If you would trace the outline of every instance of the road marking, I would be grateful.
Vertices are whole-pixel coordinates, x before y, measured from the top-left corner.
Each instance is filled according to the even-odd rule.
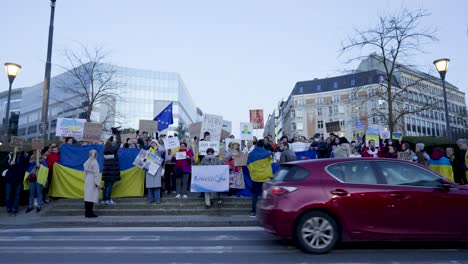
[[[261,227],[253,226],[249,226],[245,227],[107,227],[85,228],[35,228],[13,229],[0,229],[0,233],[38,233],[61,232],[194,232],[198,231],[205,232],[215,232],[219,231],[230,232],[263,231],[265,230]]]

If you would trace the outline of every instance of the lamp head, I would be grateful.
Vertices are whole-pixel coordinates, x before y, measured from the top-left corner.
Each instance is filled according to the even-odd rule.
[[[435,65],[436,69],[439,73],[440,74],[442,79],[444,80],[445,79],[445,75],[448,70],[448,65],[450,60],[447,58],[442,58],[444,59],[439,59],[434,61],[433,64]]]
[[[16,76],[19,74],[21,67],[19,64],[13,63],[5,63],[5,69],[7,73],[7,75],[9,79],[10,83],[12,83]]]

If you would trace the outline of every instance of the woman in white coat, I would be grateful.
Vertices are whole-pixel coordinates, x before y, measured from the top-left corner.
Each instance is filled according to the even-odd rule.
[[[85,218],[94,218],[98,216],[94,214],[93,209],[94,203],[98,203],[99,199],[99,194],[101,189],[101,181],[99,171],[99,165],[96,159],[97,155],[97,151],[92,149],[89,153],[89,159],[84,163],[85,179],[85,191],[84,195],[85,207]]]

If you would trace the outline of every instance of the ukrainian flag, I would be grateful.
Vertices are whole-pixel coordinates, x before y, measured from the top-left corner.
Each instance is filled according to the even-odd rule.
[[[256,147],[248,156],[248,161],[247,166],[249,170],[252,180],[256,182],[265,182],[269,180],[273,176],[272,167],[273,160],[270,152],[262,148]]]
[[[46,186],[48,178],[49,169],[47,164],[45,160],[43,160],[40,164],[39,168],[36,172],[37,177],[37,181],[42,187]],[[29,184],[28,177],[31,172],[34,168],[36,162],[31,162],[25,174],[23,182],[24,190],[29,190]]]
[[[454,182],[453,172],[451,164],[449,159],[445,157],[441,157],[440,159],[436,160],[431,159],[429,162],[430,164],[430,169],[435,172],[443,176],[453,182]]]

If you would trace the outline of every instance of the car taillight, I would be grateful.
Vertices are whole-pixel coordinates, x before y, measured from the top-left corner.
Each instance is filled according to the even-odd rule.
[[[280,195],[292,192],[298,189],[297,187],[283,186],[272,186],[270,190],[271,195]]]

